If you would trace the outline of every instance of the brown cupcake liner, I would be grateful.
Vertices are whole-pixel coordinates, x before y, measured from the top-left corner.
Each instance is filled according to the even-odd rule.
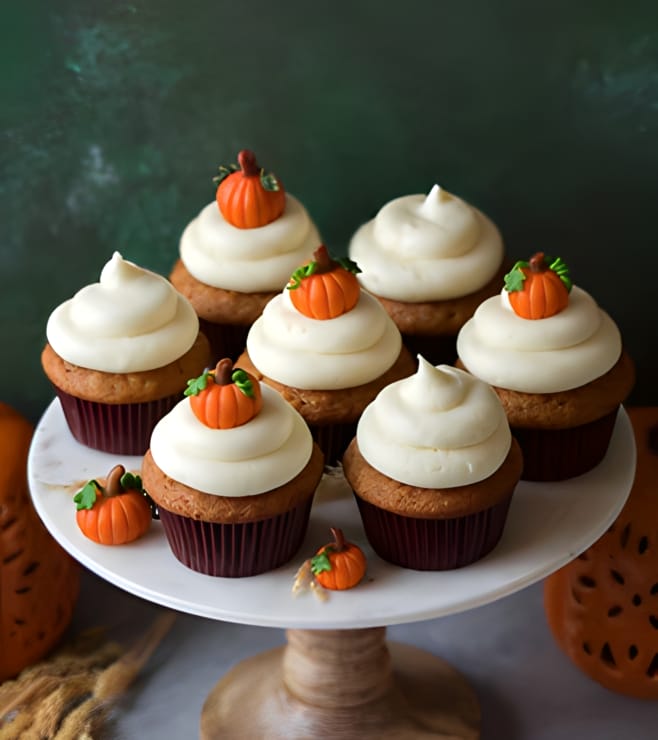
[[[464,516],[445,519],[424,519],[408,517],[384,510],[362,499],[355,494],[367,539],[379,557],[395,565],[414,570],[448,570],[462,567],[481,559],[495,547],[502,536],[512,496],[483,511]]]
[[[599,419],[584,425],[565,429],[532,429],[512,427],[512,432],[518,441],[523,453],[524,463],[522,480],[542,482],[554,482],[571,478],[586,473],[600,463],[607,451],[614,427],[618,409]]]
[[[114,454],[131,455],[143,455],[149,447],[151,432],[158,421],[171,410],[182,397],[182,392],[165,398],[147,402],[120,404],[108,404],[84,400],[67,393],[55,386],[55,390],[61,404],[67,424],[74,438],[82,444],[94,449]]]
[[[432,365],[446,364],[452,365],[457,361],[456,336],[442,336],[418,335],[403,333],[402,336],[404,344],[414,357],[414,358],[419,354]]]
[[[246,338],[251,325],[243,325],[223,323],[214,323],[202,318],[199,319],[200,330],[205,334],[209,341],[211,349],[212,367],[220,360],[224,358],[229,358],[235,361],[244,350],[246,345]]]
[[[313,496],[291,510],[275,516],[253,522],[228,524],[200,521],[174,513],[160,507],[159,514],[170,547],[174,555],[182,564],[195,571],[212,576],[237,578],[256,575],[279,567],[291,560],[300,548],[307,529]]]
[[[314,440],[318,445],[323,453],[325,458],[325,465],[334,466],[340,462],[344,453],[352,439],[356,435],[357,421],[351,422],[322,425],[314,424],[308,424]]]

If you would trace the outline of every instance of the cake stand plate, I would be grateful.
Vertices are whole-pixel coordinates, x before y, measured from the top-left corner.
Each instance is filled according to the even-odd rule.
[[[308,532],[298,556],[289,565],[259,576],[238,579],[216,578],[193,572],[174,559],[158,521],[144,538],[123,547],[104,547],[89,541],[77,528],[72,498],[88,479],[106,475],[115,464],[122,463],[128,470],[139,471],[142,458],[111,455],[88,449],[71,438],[58,400],[53,400],[37,426],[28,459],[28,476],[34,505],[51,534],[77,560],[102,577],[129,592],[163,606],[218,620],[288,629],[286,647],[245,660],[228,673],[208,695],[201,717],[201,738],[243,738],[445,738],[475,740],[479,737],[479,707],[473,689],[453,668],[434,656],[409,646],[386,643],[384,626],[444,616],[485,604],[532,584],[573,559],[602,535],[618,515],[630,491],[635,471],[635,448],[632,427],[623,408],[618,415],[608,453],[597,468],[573,480],[547,484],[520,482],[514,495],[503,537],[492,553],[466,568],[442,572],[421,572],[398,568],[379,559],[367,543],[354,499],[339,469],[324,474],[313,504]],[[340,526],[348,539],[360,545],[368,558],[368,576],[357,588],[319,599],[310,591],[294,597],[292,587],[299,565],[329,539],[329,526]]]

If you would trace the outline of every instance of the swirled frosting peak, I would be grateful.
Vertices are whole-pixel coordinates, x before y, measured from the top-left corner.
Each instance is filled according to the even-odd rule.
[[[253,292],[276,291],[286,284],[293,270],[308,259],[321,241],[318,231],[301,202],[286,192],[284,212],[277,219],[263,226],[252,228],[238,228],[227,221],[214,202],[207,205],[185,228],[180,240],[180,257],[188,272],[201,282],[219,288],[241,292]]]
[[[564,391],[581,386],[605,374],[615,365],[622,352],[621,335],[616,325],[587,292],[575,286],[571,290],[568,306],[556,314],[546,318],[530,320],[517,315],[512,309],[507,291],[503,289],[500,295],[489,298],[480,305],[473,316],[460,330],[457,340],[458,355],[468,370],[491,385],[507,389],[528,393],[550,393]]]
[[[374,219],[361,226],[352,239],[349,249],[350,258],[358,263],[362,271],[360,279],[365,288],[376,295],[405,302],[445,300],[467,295],[481,289],[495,274],[503,260],[503,243],[497,228],[483,213],[435,184],[427,196],[420,194],[404,196],[391,201],[382,207]]]
[[[165,278],[123,259],[116,251],[110,260],[102,269],[99,282],[83,287],[69,300],[57,307],[49,318],[46,331],[48,340],[55,352],[70,363],[90,369],[113,373],[136,372],[162,367],[182,356],[193,345],[198,333],[198,319],[192,306]]]
[[[361,453],[371,466],[391,478],[406,484],[426,488],[447,488],[475,483],[492,475],[502,464],[510,449],[511,435],[502,405],[493,391],[488,385],[464,371],[445,365],[435,367],[419,356],[419,366],[416,374],[385,387],[363,413],[358,423],[357,442]]]
[[[171,478],[205,493],[233,497],[254,495],[271,490],[292,480],[306,465],[311,457],[313,442],[308,427],[300,415],[275,391],[264,385],[261,387],[263,404],[259,413],[243,425],[228,429],[212,429],[197,419],[187,398],[178,403],[154,428],[150,444],[150,451],[157,466]]]

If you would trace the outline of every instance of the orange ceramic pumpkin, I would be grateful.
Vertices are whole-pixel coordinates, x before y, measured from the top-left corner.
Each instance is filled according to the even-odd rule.
[[[311,570],[317,582],[326,589],[337,590],[345,590],[356,586],[364,577],[366,570],[366,559],[364,553],[357,545],[347,542],[344,537],[342,530],[335,528],[330,528],[335,541],[319,549],[316,554],[311,560]]]
[[[122,545],[138,539],[149,529],[152,517],[151,506],[142,489],[140,477],[127,473],[122,465],[117,465],[110,472],[104,485],[94,480],[90,481],[73,499],[77,506],[76,519],[79,527],[83,534],[95,542],[105,545]]]
[[[321,320],[335,318],[351,310],[359,300],[360,286],[355,274],[360,270],[354,263],[346,259],[337,261],[331,259],[326,247],[322,245],[314,252],[313,260],[294,272],[287,287],[290,292],[291,301],[298,311],[308,317]]]
[[[571,286],[568,269],[560,258],[554,259],[547,258],[540,252],[533,255],[529,261],[518,261],[505,277],[505,287],[509,294],[509,301],[516,314],[523,318],[535,320],[552,316],[567,308]]]
[[[262,397],[260,383],[250,374],[239,368],[234,370],[230,359],[225,358],[219,361],[214,372],[207,372],[196,379],[189,381],[185,395],[189,396],[192,409],[197,418],[208,427],[216,429],[228,429],[242,425],[254,417],[262,408]]]
[[[28,421],[6,404],[0,402],[0,682],[17,675],[22,669],[44,657],[56,644],[70,623],[79,590],[79,566],[50,536],[33,508],[29,495],[26,469],[28,452],[33,430]]]
[[[284,188],[278,179],[271,173],[266,173],[256,162],[255,154],[248,150],[241,150],[238,155],[239,168],[234,165],[219,167],[220,175],[214,179],[217,184],[216,198],[218,206],[224,218],[235,227],[242,229],[261,227],[279,218],[285,209],[286,198]]]
[[[658,700],[658,407],[628,408],[634,429],[637,451],[637,469],[633,487],[622,512],[606,534],[580,556],[545,580],[544,595],[547,620],[558,645],[581,670],[608,689],[640,698]]]

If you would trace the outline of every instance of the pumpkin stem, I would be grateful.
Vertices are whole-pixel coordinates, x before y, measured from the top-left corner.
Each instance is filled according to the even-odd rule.
[[[336,552],[342,552],[345,548],[345,540],[344,535],[341,529],[332,527],[330,530],[334,539],[334,544],[331,548]]]
[[[256,176],[260,175],[260,168],[257,163],[255,155],[253,151],[244,149],[238,153],[238,163],[245,177]]]
[[[123,491],[120,481],[125,472],[124,465],[118,464],[112,468],[107,477],[106,484],[103,493],[105,496],[110,497],[120,495]]]
[[[214,382],[218,385],[228,385],[232,383],[232,369],[233,367],[232,362],[229,358],[224,358],[217,363],[214,375]]]
[[[550,268],[545,259],[545,254],[542,252],[538,252],[531,257],[529,261],[529,269],[534,273],[541,273],[546,271]]]
[[[324,273],[329,272],[337,266],[336,262],[332,260],[325,245],[321,245],[313,252],[313,258],[316,263],[314,273]]]

